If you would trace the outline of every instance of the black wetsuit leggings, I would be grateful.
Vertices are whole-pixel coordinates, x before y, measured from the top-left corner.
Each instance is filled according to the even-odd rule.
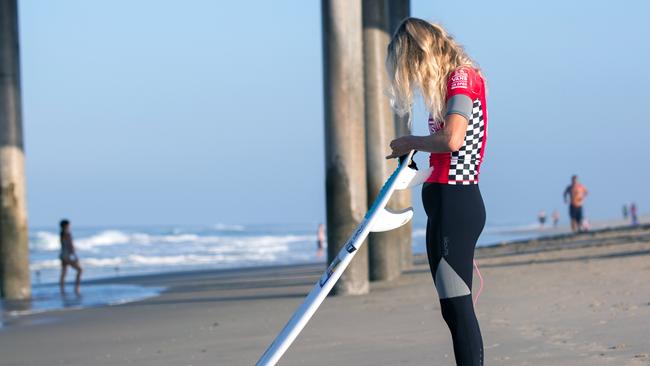
[[[440,300],[442,315],[451,332],[456,363],[460,366],[483,366],[483,344],[478,322],[474,310],[471,291],[472,283],[474,248],[485,223],[485,209],[478,185],[456,185],[429,183],[423,187],[422,196],[424,207],[428,217],[427,232],[427,252],[431,271]]]

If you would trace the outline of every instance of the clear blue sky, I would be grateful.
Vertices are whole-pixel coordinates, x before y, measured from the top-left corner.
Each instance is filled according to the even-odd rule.
[[[63,215],[82,225],[105,225],[315,222],[324,219],[324,159],[320,1],[188,1],[140,1],[21,0],[20,7],[24,125],[26,141],[29,214],[31,225],[54,225]],[[539,2],[469,1],[463,3],[413,0],[412,15],[442,23],[481,65],[489,81],[490,132],[481,185],[488,211],[488,222],[530,222],[540,208],[565,212],[560,196],[572,173],[578,173],[591,192],[586,210],[588,217],[617,217],[624,202],[636,200],[642,211],[648,212],[650,115],[646,111],[650,94],[650,3],[642,1]],[[416,132],[425,133],[426,114],[416,111]]]

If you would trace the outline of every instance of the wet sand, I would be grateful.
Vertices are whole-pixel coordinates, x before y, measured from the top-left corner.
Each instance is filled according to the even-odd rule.
[[[613,229],[578,235],[568,235],[477,249],[485,286],[476,308],[484,337],[486,365],[650,365],[650,225],[637,228]],[[223,271],[206,271],[119,279],[123,283],[168,287],[160,297],[125,305],[43,313],[19,318],[0,328],[0,365],[253,365],[311,288],[323,270],[323,265],[294,266]],[[439,312],[439,306],[424,256],[417,256],[414,269],[392,283],[374,283],[370,295],[349,297],[329,297],[283,359],[280,365],[454,365],[450,337]]]

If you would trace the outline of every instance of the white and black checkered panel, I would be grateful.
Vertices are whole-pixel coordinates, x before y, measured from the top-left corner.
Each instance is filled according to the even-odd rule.
[[[477,179],[477,168],[480,163],[480,153],[484,139],[485,133],[485,126],[483,114],[483,110],[480,100],[476,99],[473,103],[472,116],[470,121],[468,121],[468,125],[463,146],[458,151],[451,153],[451,162],[448,176],[449,184],[474,184]]]

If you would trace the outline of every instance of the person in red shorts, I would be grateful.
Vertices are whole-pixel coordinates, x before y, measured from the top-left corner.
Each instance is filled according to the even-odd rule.
[[[569,203],[569,214],[571,221],[571,228],[573,232],[581,232],[583,229],[583,204],[588,192],[585,186],[580,183],[577,175],[573,175],[572,177],[571,184],[564,190],[564,199],[565,203]]]

